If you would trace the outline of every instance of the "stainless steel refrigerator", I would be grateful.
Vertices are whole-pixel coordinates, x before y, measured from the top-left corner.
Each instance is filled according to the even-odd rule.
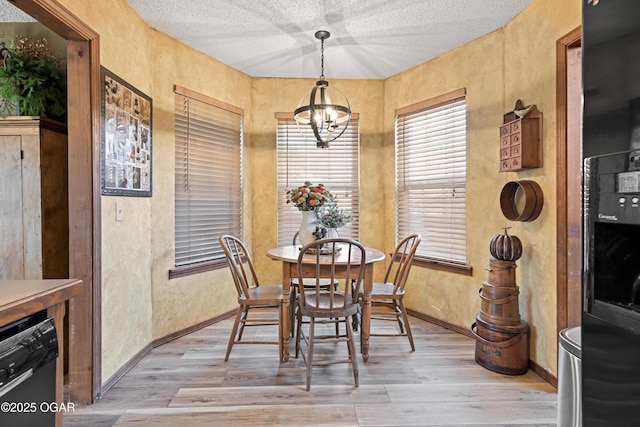
[[[583,94],[584,100],[583,123],[584,187],[583,315],[582,320],[582,418],[584,427],[600,426],[619,427],[640,425],[640,0],[583,0]]]

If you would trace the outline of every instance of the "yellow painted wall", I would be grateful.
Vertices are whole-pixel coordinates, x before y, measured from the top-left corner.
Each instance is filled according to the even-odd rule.
[[[530,6],[504,28],[386,80],[328,80],[348,96],[354,111],[360,114],[361,144],[361,238],[364,244],[389,252],[394,244],[393,110],[462,87],[467,89],[468,125],[468,258],[474,269],[473,278],[416,267],[411,275],[409,307],[460,326],[469,327],[479,308],[478,288],[486,277],[489,238],[507,224],[522,239],[526,251],[518,266],[522,316],[532,325],[531,358],[549,372],[556,372],[555,293],[555,41],[580,24],[580,3],[573,0],[533,0]],[[161,338],[235,308],[235,298],[227,269],[170,280],[167,273],[174,265],[174,196],[173,84],[177,84],[245,109],[245,238],[250,244],[263,282],[279,282],[281,266],[263,256],[265,251],[276,244],[275,143],[275,112],[291,111],[315,80],[252,78],[147,27],[124,0],[102,2],[79,0],[59,0],[65,7],[100,34],[100,61],[104,66],[153,99],[153,198],[102,197],[102,377],[104,382],[154,339]],[[498,174],[498,129],[504,113],[512,108],[519,97],[526,103],[536,103],[544,115],[544,167],[527,172]],[[545,206],[539,219],[529,224],[509,223],[500,215],[498,193],[506,181],[525,178],[538,180],[545,193]],[[115,201],[123,203],[125,221],[115,222]],[[376,274],[382,275],[382,264]]]
[[[530,326],[530,359],[552,374],[557,376],[556,297],[556,59],[556,41],[581,24],[581,3],[573,1],[534,0],[523,12],[501,29],[388,79],[385,83],[384,114],[385,148],[390,156],[393,151],[393,110],[460,88],[467,88],[467,121],[467,247],[468,261],[473,267],[473,277],[468,277],[422,268],[413,268],[410,283],[407,307],[461,327],[469,328],[481,307],[477,291],[487,277],[486,267],[490,256],[488,248],[491,237],[502,232],[501,227],[513,227],[508,231],[521,239],[524,247],[523,256],[517,263],[517,283],[520,288],[520,315]],[[499,173],[499,129],[505,113],[513,109],[518,98],[526,104],[535,104],[543,114],[543,167],[519,172]],[[544,207],[539,218],[531,222],[511,222],[502,215],[499,203],[500,192],[507,181],[532,179],[541,186],[544,194]],[[386,182],[386,194],[392,195],[394,182],[388,178]],[[386,214],[387,229],[392,230],[393,215]],[[393,212],[393,199],[387,198],[387,212]],[[387,243],[393,240],[393,234],[387,234]]]
[[[254,261],[264,283],[280,283],[281,265],[263,256],[268,249],[277,246],[277,224],[276,161],[276,112],[293,112],[301,97],[311,89],[315,83],[315,79],[286,79],[254,78],[252,90],[253,102],[250,139],[252,142],[250,148],[254,155],[255,161],[252,166],[254,195],[252,201],[254,212],[252,226],[254,236],[253,243]],[[382,108],[383,82],[379,80],[344,80],[332,79],[327,76],[331,86],[343,92],[349,101],[352,111],[360,115],[360,169],[361,178],[360,187],[360,205],[361,239],[364,245],[380,248],[384,247],[384,217],[380,211],[380,203],[384,199],[383,186],[383,176],[379,173],[382,156]]]
[[[503,81],[503,31],[500,30],[389,79],[385,83],[385,147],[391,157],[394,147],[394,110],[427,99],[461,88],[466,88],[467,118],[467,248],[468,263],[473,267],[474,276],[470,277],[423,268],[413,268],[409,284],[408,307],[418,311],[459,326],[470,327],[480,306],[477,291],[486,273],[484,269],[488,259],[488,241],[506,221],[501,216],[498,203],[499,192],[507,177],[498,173],[499,124],[505,111]],[[390,196],[387,200],[388,241],[393,243],[393,200]],[[386,193],[394,194],[394,182],[392,177],[386,181]]]
[[[174,199],[174,118],[175,102],[173,88],[174,83],[245,110],[245,122],[251,123],[250,100],[251,81],[249,77],[199,52],[186,48],[174,39],[152,30],[150,48],[152,54],[150,79],[155,90],[154,103],[154,194],[152,200],[151,213],[153,228],[151,235],[152,263],[150,268],[152,276],[153,338],[157,339],[237,308],[235,289],[228,268],[186,277],[168,280],[168,271],[174,267],[174,217],[173,213]],[[245,153],[245,170],[250,170],[251,153],[249,149]],[[245,203],[245,223],[251,219],[251,206]],[[245,185],[245,201],[251,196],[251,184]]]
[[[235,292],[227,269],[170,280],[167,273],[174,267],[174,102],[173,85],[179,85],[244,109],[246,121],[250,121],[251,81],[249,77],[147,26],[124,0],[104,2],[87,2],[83,0],[65,0],[61,3],[100,34],[100,61],[103,66],[152,98],[153,104],[153,183],[153,198],[102,196],[102,363],[102,378],[104,382],[152,341],[229,311],[236,308]],[[121,202],[124,212],[124,221],[115,222],[115,202]]]

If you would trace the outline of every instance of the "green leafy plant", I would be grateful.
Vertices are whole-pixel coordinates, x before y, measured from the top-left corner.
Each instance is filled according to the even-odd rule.
[[[328,228],[338,228],[343,227],[354,220],[354,218],[348,214],[343,209],[339,209],[335,203],[331,203],[326,205],[326,206],[319,210],[318,215],[319,222],[324,226]]]
[[[66,77],[64,72],[57,62],[48,55],[35,55],[31,52],[22,52],[14,50],[4,55],[4,66],[0,67],[0,99],[4,99],[3,114],[11,113],[18,104],[20,115],[48,117],[63,121],[66,113]]]

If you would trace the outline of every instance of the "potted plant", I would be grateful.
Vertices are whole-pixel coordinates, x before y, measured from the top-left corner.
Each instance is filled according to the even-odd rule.
[[[0,94],[2,115],[14,114],[47,117],[65,122],[66,108],[66,77],[59,58],[50,52],[46,39],[31,41],[30,37],[16,36],[15,46],[11,49],[0,43]]]

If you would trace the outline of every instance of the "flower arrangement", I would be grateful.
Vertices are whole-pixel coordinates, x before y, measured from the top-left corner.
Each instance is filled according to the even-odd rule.
[[[335,203],[331,203],[333,204],[329,204],[318,212],[318,217],[320,224],[327,228],[333,228],[337,229],[346,225],[354,220],[354,218],[346,213],[343,209],[339,209]]]
[[[296,188],[286,190],[287,199],[286,203],[291,203],[301,211],[316,211],[327,203],[333,201],[333,195],[321,184],[313,185],[311,182],[307,181],[303,185]]]

